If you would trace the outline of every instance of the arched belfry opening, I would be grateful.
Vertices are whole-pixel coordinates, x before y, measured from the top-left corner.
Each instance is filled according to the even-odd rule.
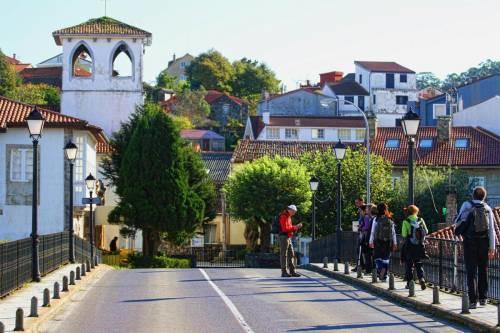
[[[91,53],[85,44],[80,44],[76,49],[73,54],[72,59],[72,73],[73,77],[91,77],[93,73],[93,61]]]
[[[133,59],[130,51],[126,44],[122,43],[116,49],[113,54],[112,59],[112,77],[133,77]]]

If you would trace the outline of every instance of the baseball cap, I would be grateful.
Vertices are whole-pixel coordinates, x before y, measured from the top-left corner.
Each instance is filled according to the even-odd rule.
[[[298,211],[296,206],[292,204],[293,205],[289,205],[287,208],[296,212]]]

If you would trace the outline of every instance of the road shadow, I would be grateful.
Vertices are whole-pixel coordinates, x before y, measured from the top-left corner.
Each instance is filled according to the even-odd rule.
[[[300,328],[289,330],[287,332],[299,332],[322,331],[347,330],[352,329],[366,329],[380,327],[408,326],[415,326],[402,322],[397,323],[370,323],[356,324],[334,325],[321,325],[304,328]],[[430,328],[434,328],[447,327],[443,324],[438,324],[440,325],[426,326],[425,328],[429,329]],[[422,323],[433,322],[434,321],[419,321],[412,324],[418,324]],[[426,331],[417,327],[419,329],[425,332]]]

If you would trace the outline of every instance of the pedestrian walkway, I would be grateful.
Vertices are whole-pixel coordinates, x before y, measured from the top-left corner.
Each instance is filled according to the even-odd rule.
[[[50,290],[52,299],[54,287],[54,283],[58,282],[62,291],[62,281],[64,276],[70,276],[70,271],[75,270],[78,264],[68,264],[55,271],[50,273],[43,277],[40,283],[29,283],[24,287],[14,292],[10,295],[0,300],[0,320],[5,326],[5,331],[8,332],[13,331],[15,327],[15,316],[17,308],[23,308],[25,318],[30,315],[30,309],[31,299],[34,295],[38,298],[40,307],[42,305],[43,295],[43,291],[46,287]]]
[[[432,304],[433,300],[433,288],[429,287],[422,291],[418,283],[415,288],[416,292],[415,297],[409,297],[409,291],[405,287],[406,283],[400,278],[395,277],[395,290],[389,291],[389,286],[388,282],[382,282],[372,283],[372,275],[365,275],[361,278],[357,278],[357,273],[349,270],[349,274],[344,274],[344,264],[338,264],[338,271],[334,271],[334,264],[328,264],[328,268],[323,268],[323,264],[313,264],[309,264],[307,268],[345,282],[364,287],[381,295],[417,308],[418,309],[446,317],[454,321],[467,325],[475,330],[486,331],[500,331],[497,325],[499,317],[497,306],[488,303],[485,307],[480,306],[476,309],[470,310],[471,314],[461,314],[462,310],[462,299],[461,295],[454,294],[443,292],[439,292],[440,304]]]

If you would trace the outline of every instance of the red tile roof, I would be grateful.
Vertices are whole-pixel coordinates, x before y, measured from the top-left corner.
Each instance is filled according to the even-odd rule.
[[[214,90],[208,90],[205,99],[207,103],[211,104],[223,96],[227,96],[228,98],[234,102],[239,105],[243,105],[244,101],[237,97]]]
[[[375,72],[386,72],[407,73],[415,73],[414,71],[401,65],[395,62],[368,61],[355,61],[355,64],[360,66],[370,71]]]
[[[5,57],[8,63],[15,67],[16,72],[19,72],[26,68],[30,68],[31,66],[31,64],[27,63],[22,63],[17,59],[12,57],[6,56]]]
[[[25,69],[21,71],[19,75],[24,78],[53,77],[62,77],[62,67],[60,66],[58,67],[51,67],[29,68],[25,68]]]
[[[224,140],[224,137],[214,132],[209,130],[189,129],[185,129],[181,131],[181,137],[185,139],[195,140],[204,139],[209,139]]]
[[[442,229],[435,232],[429,234],[429,237],[434,238],[450,240],[454,240],[455,238],[452,226],[448,226],[448,227]],[[494,211],[495,221],[494,226],[495,224],[496,238],[497,236],[496,243],[500,245],[500,207],[496,207],[493,211]],[[462,240],[460,236],[456,238],[461,241],[463,241]]]
[[[295,93],[300,91],[304,91],[309,93],[313,93],[321,89],[320,87],[301,87],[301,88],[289,91],[282,94],[271,95],[268,100],[270,101],[271,100],[282,97],[283,96]],[[264,98],[261,102],[265,101]]]
[[[133,26],[124,23],[109,17],[103,17],[92,19],[80,24],[70,27],[57,30],[52,33],[57,45],[61,45],[61,36],[82,35],[90,35],[123,36],[148,37],[149,39],[152,35],[151,33]]]
[[[38,108],[46,120],[45,123],[44,128],[72,128],[86,130],[90,131],[94,135],[98,142],[98,147],[103,151],[107,149],[108,141],[103,132],[99,127],[91,125],[86,121],[42,108]],[[0,132],[5,132],[9,128],[18,128],[27,127],[25,119],[34,106],[19,102],[0,96]]]
[[[464,167],[486,166],[493,167],[500,167],[500,138],[485,131],[480,128],[468,127],[453,127],[450,141],[442,142],[437,142],[437,129],[433,127],[420,127],[416,141],[417,147],[420,139],[429,138],[433,140],[433,148],[417,148],[416,163],[420,165],[446,166],[451,162],[451,166]],[[308,142],[286,141],[241,140],[234,153],[237,162],[249,161],[267,155],[271,156],[278,155],[293,158],[297,158],[305,152],[316,151],[325,151],[333,146],[333,142]],[[377,137],[371,140],[371,152],[381,156],[397,167],[407,166],[407,143],[401,127],[394,128],[379,128]],[[469,148],[454,148],[454,142],[456,138],[469,138]],[[386,139],[400,139],[400,148],[385,148]]]

